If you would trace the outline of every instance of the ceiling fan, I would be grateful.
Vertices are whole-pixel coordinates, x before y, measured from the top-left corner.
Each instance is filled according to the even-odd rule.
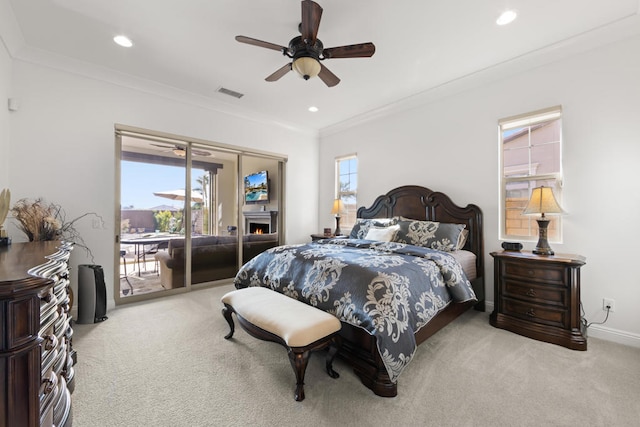
[[[276,81],[293,69],[306,80],[317,75],[327,86],[332,87],[339,83],[340,79],[319,62],[327,59],[342,58],[371,57],[375,52],[375,46],[372,42],[329,48],[324,48],[322,42],[317,38],[317,34],[323,10],[318,4],[310,0],[302,0],[302,20],[299,28],[301,35],[293,38],[287,47],[267,42],[244,36],[236,36],[235,39],[239,42],[275,50],[281,51],[283,55],[293,59],[293,61],[285,65],[267,77],[266,81]]]
[[[165,151],[171,151],[177,156],[182,157],[186,157],[186,147],[178,145],[167,145],[151,143],[150,145],[169,149]],[[196,156],[211,156],[212,154],[211,152],[192,148],[192,154]]]

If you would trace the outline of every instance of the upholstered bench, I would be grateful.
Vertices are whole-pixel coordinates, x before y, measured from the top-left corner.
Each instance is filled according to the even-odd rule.
[[[329,347],[326,362],[326,371],[333,378],[338,378],[339,374],[332,369],[333,360],[338,350],[338,338],[337,333],[341,327],[341,323],[335,316],[267,288],[259,287],[250,287],[229,292],[220,299],[224,305],[222,312],[230,327],[230,333],[224,337],[229,340],[233,335],[235,330],[232,313],[236,314],[238,321],[245,331],[256,338],[281,344],[287,349],[290,361],[296,376],[295,401],[304,400],[304,378],[309,357],[311,352]]]

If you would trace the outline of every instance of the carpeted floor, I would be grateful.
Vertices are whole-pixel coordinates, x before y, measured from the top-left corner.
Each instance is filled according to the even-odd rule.
[[[580,352],[522,337],[490,326],[487,313],[470,311],[420,346],[414,359],[399,378],[399,395],[394,398],[380,398],[370,392],[340,359],[333,364],[341,376],[336,380],[330,378],[323,370],[323,357],[313,354],[307,371],[304,402],[293,400],[295,380],[285,349],[277,344],[255,340],[237,326],[233,341],[224,340],[228,327],[220,312],[222,295],[233,288],[230,284],[116,308],[108,313],[109,319],[101,324],[75,325],[73,343],[78,355],[76,370],[76,389],[73,395],[74,427],[145,426],[274,426],[278,425],[353,426],[421,425],[426,426],[640,426],[640,349],[589,338],[588,351]]]

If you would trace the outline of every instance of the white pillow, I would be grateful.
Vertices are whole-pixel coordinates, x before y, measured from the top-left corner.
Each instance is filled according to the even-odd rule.
[[[383,228],[375,227],[370,227],[365,237],[366,240],[371,240],[387,242],[393,241],[392,240],[399,228],[398,224],[393,226]]]

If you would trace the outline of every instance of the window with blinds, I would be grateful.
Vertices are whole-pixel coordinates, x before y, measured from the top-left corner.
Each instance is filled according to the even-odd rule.
[[[347,229],[351,229],[355,223],[357,210],[357,172],[358,162],[356,154],[349,155],[336,158],[335,168],[336,170],[335,180],[336,186],[336,199],[341,199],[343,204],[343,210],[341,214],[341,219],[340,223],[342,228]]]
[[[562,207],[562,113],[561,106],[555,107],[499,120],[500,162],[500,191],[501,217],[500,238],[505,240],[514,239],[535,241],[538,235],[537,215],[523,215],[523,211],[527,204],[533,188],[543,185],[552,188],[558,202]],[[561,242],[561,216],[549,216],[551,221],[548,230],[548,239],[552,242]]]

